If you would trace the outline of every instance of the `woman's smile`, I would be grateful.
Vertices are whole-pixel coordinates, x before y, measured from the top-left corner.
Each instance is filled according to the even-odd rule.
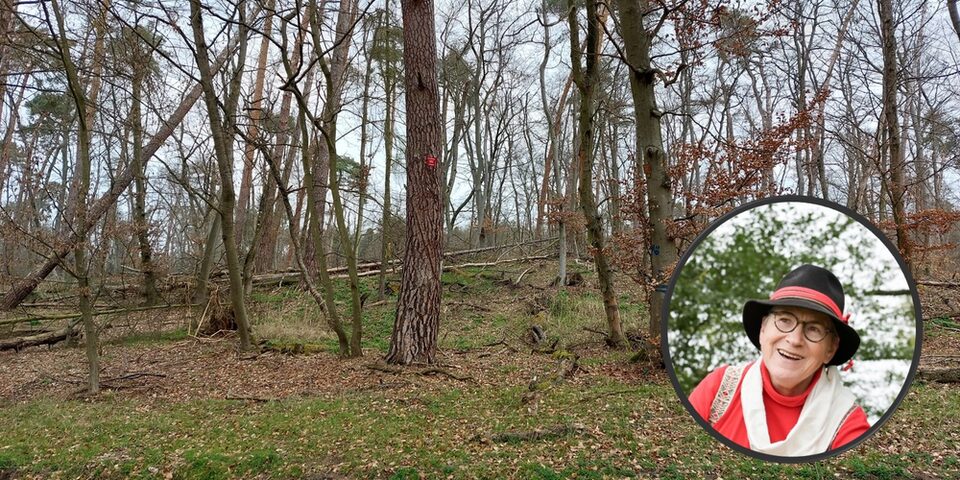
[[[832,331],[830,320],[826,315],[805,308],[784,306],[775,308],[762,322],[759,336],[762,359],[770,375],[771,383],[780,394],[794,396],[803,393],[809,385],[817,371],[823,367],[832,357],[839,345],[835,335],[820,336],[820,341],[812,341],[807,337],[817,338],[817,332]],[[793,324],[792,330],[785,332],[786,327],[777,327],[777,317],[785,325]],[[814,331],[805,333],[805,330]]]
[[[794,361],[798,361],[803,359],[804,357],[803,356],[791,353],[782,349],[777,350],[780,355],[788,360]]]

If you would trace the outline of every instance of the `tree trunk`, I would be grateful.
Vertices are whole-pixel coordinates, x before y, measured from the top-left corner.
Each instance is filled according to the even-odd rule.
[[[321,308],[328,312],[327,319],[329,324],[334,330],[338,337],[341,355],[347,355],[349,345],[344,332],[335,314],[334,301],[329,274],[325,268],[321,273],[323,288],[318,288],[313,278],[309,273],[304,257],[305,249],[301,246],[297,224],[297,219],[289,200],[289,189],[287,185],[287,181],[279,171],[274,158],[264,152],[264,156],[273,179],[280,192],[279,198],[286,213],[293,255],[307,289]],[[305,112],[300,110],[298,120],[304,144],[307,145],[308,131]],[[304,149],[302,154],[305,167],[309,165],[309,155]],[[307,176],[309,176],[309,170],[305,170]],[[335,315],[330,316],[331,309]],[[326,262],[321,259],[321,264]]]
[[[282,180],[284,185],[288,184],[295,161],[295,151],[298,147],[300,136],[296,134],[291,135],[292,129],[290,124],[293,95],[292,91],[284,90],[282,97],[275,148],[271,151],[274,161],[283,162],[282,172]],[[263,237],[260,243],[260,252],[257,256],[257,271],[271,271],[276,267],[277,247],[279,232],[279,220],[281,215],[285,214],[283,202],[274,196],[273,202],[277,205],[270,204],[270,208],[274,208],[274,213],[267,218]],[[302,25],[297,31],[292,52],[301,52],[305,31]],[[308,86],[312,83],[312,74],[314,70],[310,70],[305,81]],[[283,38],[286,39],[286,29],[287,23],[285,19],[281,26]],[[300,64],[300,57],[296,56],[293,60],[297,69]],[[277,188],[271,186],[269,192],[276,192]],[[287,146],[291,136],[293,141]],[[306,18],[306,10],[302,15]]]
[[[237,231],[238,245],[242,247],[246,236],[248,213],[248,206],[250,201],[252,185],[252,178],[255,162],[255,153],[256,149],[253,143],[258,140],[259,127],[262,115],[262,102],[266,71],[266,65],[274,14],[270,13],[274,10],[275,0],[269,0],[266,6],[267,14],[264,22],[254,86],[249,107],[249,122],[244,143],[244,161],[238,200],[237,217]],[[251,243],[251,251],[257,247],[257,243]],[[269,186],[269,181],[263,183]]]
[[[649,236],[650,240],[649,251],[654,289],[649,293],[649,333],[651,337],[659,337],[664,301],[665,283],[676,263],[678,256],[677,248],[667,231],[667,223],[672,220],[674,201],[666,156],[664,154],[661,127],[661,112],[657,106],[655,94],[655,70],[651,68],[650,51],[656,32],[649,32],[643,27],[642,14],[644,10],[636,0],[618,0],[617,4],[621,15],[620,23],[627,63],[630,70],[630,81],[636,126],[636,144],[638,160],[642,167],[647,187],[647,204]]]
[[[537,238],[543,238],[544,232],[544,218],[547,211],[547,203],[551,198],[549,184],[551,165],[551,159],[557,157],[554,151],[557,147],[555,140],[555,127],[546,94],[546,71],[551,49],[549,32],[550,28],[547,18],[547,0],[541,0],[541,8],[543,32],[543,46],[544,50],[543,57],[539,66],[539,90],[542,110],[547,121],[547,134],[546,143],[549,151],[545,152],[545,157],[542,181],[537,208],[536,231]]]
[[[21,83],[18,89],[18,93],[12,105],[10,112],[9,118],[0,149],[0,186],[6,185],[8,178],[8,173],[10,148],[13,144],[13,134],[17,129],[20,107],[25,97],[25,91],[31,77],[30,72],[25,72],[21,74],[22,76]],[[2,107],[5,103],[0,96],[0,118],[2,118]],[[0,95],[6,95],[4,87],[0,87]],[[4,71],[0,69],[0,75],[4,75]],[[0,81],[0,86],[4,83]],[[28,64],[27,68],[31,68]]]
[[[958,0],[947,0],[947,7],[953,28],[959,40],[960,40],[960,9],[958,9]]]
[[[384,194],[380,228],[381,232],[380,261],[384,266],[380,272],[378,280],[378,299],[382,301],[386,294],[386,266],[391,259],[392,254],[388,254],[390,239],[388,232],[391,213],[391,180],[393,159],[394,137],[394,124],[397,78],[392,55],[387,55],[380,69],[382,81],[384,85],[385,101],[384,140],[385,157],[384,178]],[[389,28],[392,11],[391,4],[388,0],[382,21],[381,28]],[[383,43],[383,50],[387,52],[389,39],[388,35],[382,35]]]
[[[149,238],[149,228],[146,211],[146,187],[145,164],[143,157],[143,130],[141,114],[141,95],[144,71],[133,64],[132,96],[130,118],[133,139],[132,152],[132,168],[135,173],[135,207],[133,212],[136,234],[140,250],[141,270],[143,276],[144,304],[148,306],[156,305],[159,301],[160,296],[157,290],[157,280],[152,259],[153,253]]]
[[[269,193],[275,190],[273,184],[264,183],[258,203],[259,207],[256,214],[253,235],[251,239],[250,246],[243,260],[242,271],[243,287],[245,295],[252,293],[254,267],[259,251],[258,245],[261,243],[265,227],[273,210],[271,207],[275,197]]]
[[[8,79],[8,69],[9,57],[8,53],[9,45],[6,40],[15,27],[14,18],[16,6],[14,0],[0,0],[0,78]],[[4,173],[5,169],[5,153],[6,141],[1,147],[0,145],[0,187],[5,183]],[[3,118],[7,84],[4,82],[0,82],[0,118]],[[10,120],[8,124],[8,132],[14,128],[18,109],[15,107],[11,109]],[[26,71],[22,73],[25,77],[29,77]]]
[[[356,0],[342,1],[337,23],[337,41],[328,70],[325,61],[321,57],[320,64],[328,81],[324,109],[321,119],[324,124],[318,146],[318,154],[314,171],[316,175],[326,173],[325,180],[332,196],[333,204],[333,213],[341,246],[346,255],[351,297],[352,329],[348,356],[353,357],[362,356],[361,342],[362,324],[359,285],[356,269],[356,257],[351,247],[350,234],[344,219],[344,209],[340,194],[337,163],[336,137],[337,119],[341,104],[341,97],[346,81],[345,74],[349,66],[348,54],[351,42],[353,24],[356,17],[357,4]],[[319,26],[315,21],[312,25],[312,31],[315,39],[319,39]],[[316,188],[317,195],[316,202],[321,202],[325,196],[318,195],[327,188]],[[327,310],[331,312],[336,308],[332,301]],[[319,214],[323,210],[313,210],[318,214],[317,221],[324,219]],[[315,176],[314,183],[315,187],[319,185]]]
[[[64,13],[58,0],[51,0],[51,7],[55,14],[59,38],[55,39],[57,49],[67,77],[69,91],[75,103],[78,123],[78,144],[74,202],[74,225],[84,225],[87,220],[87,197],[90,185],[91,171],[90,144],[100,86],[100,74],[104,55],[105,17],[104,13],[109,4],[103,5],[99,18],[94,19],[96,35],[89,87],[86,94],[71,55],[65,29]],[[74,246],[75,273],[78,283],[80,309],[85,339],[85,347],[88,364],[88,391],[92,394],[99,393],[99,343],[97,329],[94,322],[86,250],[86,239],[84,235]]]
[[[214,262],[217,244],[217,238],[220,237],[221,216],[215,209],[211,208],[210,211],[212,217],[206,239],[203,245],[203,252],[196,279],[195,291],[193,296],[195,304],[200,305],[201,312],[208,300],[209,278]]]
[[[610,176],[608,180],[609,196],[608,198],[611,223],[611,232],[615,236],[621,232],[623,228],[623,222],[621,216],[621,206],[620,173],[618,153],[618,148],[619,138],[617,124],[613,121],[610,126],[611,132],[609,136],[609,144],[610,152],[608,161]]]
[[[879,0],[883,58],[883,86],[882,90],[884,121],[884,126],[887,133],[886,149],[888,153],[890,173],[890,184],[887,191],[891,202],[893,218],[896,227],[897,245],[908,267],[912,269],[912,249],[906,225],[904,172],[905,168],[904,153],[902,149],[897,99],[897,47],[893,22],[893,9],[891,0]]]
[[[324,220],[311,212],[317,211],[313,204],[317,201],[316,190],[308,188],[317,182],[312,178],[314,170],[309,139],[309,128],[306,118],[306,112],[302,103],[298,113],[301,133],[301,141],[304,146],[301,150],[305,183],[308,187],[306,196],[306,211],[309,212],[307,222],[307,238],[313,246],[312,254],[314,263],[317,267],[322,287],[323,302],[321,306],[326,314],[327,322],[338,338],[340,356],[349,356],[351,347],[349,339],[344,331],[335,305],[333,285],[327,270],[326,254],[320,224]],[[304,258],[304,277],[312,277],[312,273]],[[305,254],[311,250],[304,248]]]
[[[388,363],[408,365],[415,362],[435,363],[440,319],[442,247],[443,241],[441,176],[437,168],[442,148],[436,61],[436,45],[434,25],[434,6],[432,0],[402,0],[407,142],[406,146],[407,182],[407,246],[404,256],[404,267],[389,352],[386,358]]]
[[[587,25],[585,70],[581,66],[581,56],[579,24],[574,0],[568,0],[570,33],[572,76],[580,94],[580,105],[578,118],[579,142],[577,161],[579,165],[579,198],[582,211],[587,223],[587,235],[592,248],[608,325],[608,340],[611,346],[622,349],[627,343],[622,330],[618,302],[613,280],[613,275],[605,249],[605,234],[594,196],[593,183],[594,152],[596,131],[594,118],[596,89],[599,85],[600,40],[601,30],[598,13],[599,3],[594,0],[586,0],[586,15]]]
[[[369,181],[369,167],[367,161],[367,145],[369,141],[368,127],[369,117],[369,106],[371,82],[373,71],[373,62],[369,61],[371,50],[371,42],[368,36],[369,29],[365,29],[363,43],[366,47],[365,56],[368,60],[364,73],[361,114],[360,150],[358,159],[359,169],[356,180],[358,193],[357,208],[357,218],[352,243],[353,254],[355,259],[359,255],[360,243],[363,231],[364,210],[365,206]]]
[[[218,104],[219,96],[214,87],[212,75],[207,49],[199,0],[191,0],[191,25],[196,48],[196,61],[206,104],[221,185],[219,212],[221,217],[221,233],[227,260],[230,283],[230,295],[233,312],[240,338],[240,350],[245,351],[251,348],[251,341],[243,288],[241,267],[235,233],[235,216],[236,200],[233,183],[233,163],[232,134],[224,126]],[[243,61],[246,42],[245,38],[246,32],[240,32],[240,63]],[[228,100],[226,114],[228,118],[234,114]],[[241,13],[246,5],[240,5]]]

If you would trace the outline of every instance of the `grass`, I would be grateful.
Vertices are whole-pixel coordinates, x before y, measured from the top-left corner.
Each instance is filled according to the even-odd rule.
[[[890,422],[873,438],[840,457],[808,465],[768,464],[732,452],[701,430],[682,407],[665,377],[650,381],[600,375],[585,376],[544,389],[535,414],[523,400],[528,390],[524,381],[502,382],[526,374],[527,364],[509,359],[486,370],[478,383],[434,382],[403,390],[349,390],[263,402],[215,400],[156,401],[107,392],[90,401],[35,399],[0,403],[0,479],[10,470],[24,477],[225,479],[232,478],[536,478],[540,479],[593,478],[838,478],[897,479],[925,475],[947,478],[960,477],[960,424],[960,399],[955,386],[915,385]],[[444,309],[440,338],[443,350],[467,351],[506,337],[515,345],[533,323],[542,326],[550,339],[560,339],[565,346],[599,338],[583,327],[604,329],[601,297],[586,287],[557,292],[499,286],[496,273],[481,269],[462,269],[443,273]],[[255,293],[251,303],[256,337],[269,339],[279,348],[296,344],[333,351],[337,344],[310,295],[292,288]],[[395,302],[364,308],[364,348],[385,353],[394,319]],[[545,440],[492,441],[494,435],[507,432],[527,432],[558,425],[578,425],[574,432]],[[592,372],[626,364],[631,353],[588,350],[578,362]],[[635,294],[623,293],[620,298],[625,325],[645,326],[645,310]],[[159,344],[184,338],[183,330],[117,339],[123,345]],[[349,294],[346,282],[337,280],[337,297],[344,315]],[[543,355],[532,359],[549,369],[559,359]],[[550,271],[524,278],[546,286]],[[531,315],[529,307],[538,295],[543,295],[540,312]],[[363,288],[372,292],[374,280],[364,279]]]
[[[726,478],[826,478],[835,476],[878,479],[912,478],[912,472],[936,468],[943,475],[958,474],[956,458],[936,465],[927,454],[886,454],[877,440],[840,459],[808,465],[764,464],[728,451],[699,429],[680,407],[668,385],[641,385],[632,394],[608,395],[624,386],[612,381],[601,381],[588,386],[562,385],[548,392],[538,415],[527,414],[518,399],[523,389],[475,387],[419,393],[417,402],[393,401],[373,393],[351,394],[336,398],[301,398],[252,405],[241,402],[210,400],[144,407],[136,402],[105,397],[96,402],[40,400],[4,408],[0,429],[6,433],[0,442],[0,468],[42,475],[109,478],[152,478],[164,472],[186,479],[267,477],[280,478],[341,474],[359,478],[515,477],[534,478],[686,478],[716,475]],[[584,424],[584,431],[549,440],[518,441],[494,444],[482,439],[494,433],[573,423]],[[911,410],[938,399],[937,390],[919,386],[905,410]],[[948,407],[958,409],[956,395]]]
[[[110,345],[125,345],[129,346],[140,345],[158,345],[182,340],[188,338],[189,335],[185,328],[176,328],[178,329],[152,332],[151,331],[139,332],[108,340],[104,343]]]

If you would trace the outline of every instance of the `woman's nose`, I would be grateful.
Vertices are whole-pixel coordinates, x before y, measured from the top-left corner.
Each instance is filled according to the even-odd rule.
[[[798,325],[794,330],[787,334],[787,340],[794,344],[801,344],[805,339],[803,333],[803,325]]]

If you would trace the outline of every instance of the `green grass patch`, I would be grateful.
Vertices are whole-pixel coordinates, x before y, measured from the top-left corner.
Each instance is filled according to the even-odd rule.
[[[886,479],[909,478],[914,470],[930,471],[932,457],[926,453],[890,454],[871,446],[859,446],[855,455],[811,465],[769,464],[752,460],[720,446],[697,426],[680,407],[669,384],[627,385],[613,379],[593,379],[587,384],[561,383],[543,392],[537,415],[530,414],[521,399],[527,386],[467,386],[442,391],[426,390],[385,397],[381,392],[352,393],[332,398],[297,398],[260,404],[215,400],[145,406],[133,400],[116,400],[109,396],[95,402],[38,400],[0,408],[0,467],[29,475],[71,477],[154,478],[158,469],[185,479],[218,479],[259,477],[294,478],[332,472],[352,478],[506,478],[698,478],[717,475],[727,478],[823,478],[844,477]],[[528,431],[558,425],[583,425],[585,429],[540,440],[480,441],[499,433]],[[910,418],[926,405],[940,401],[938,390],[923,388],[902,407]],[[924,432],[924,441],[941,450],[949,448],[948,423]],[[956,472],[957,458],[953,455],[936,468],[948,477]],[[943,408],[952,412],[959,402],[954,394]]]
[[[960,330],[960,324],[951,317],[936,317],[938,318],[933,318],[928,321],[932,326],[937,327],[944,327],[950,329],[956,329]]]
[[[168,331],[139,332],[110,340],[103,343],[110,345],[126,345],[130,346],[137,345],[149,345],[173,342],[183,340],[190,337],[185,328],[182,328]]]

